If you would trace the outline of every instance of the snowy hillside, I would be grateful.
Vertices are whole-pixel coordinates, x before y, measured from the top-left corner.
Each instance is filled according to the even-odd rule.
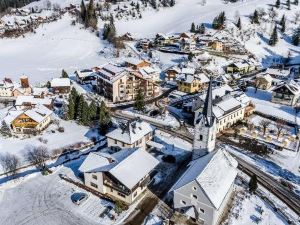
[[[260,8],[265,8],[266,13],[275,0],[245,0],[234,3],[225,3],[221,0],[210,0],[203,6],[203,0],[177,0],[175,6],[168,8],[160,8],[156,10],[149,8],[142,12],[142,19],[123,19],[115,21],[118,35],[128,32],[139,38],[154,37],[156,33],[162,32],[167,34],[188,31],[192,22],[197,24],[204,23],[209,27],[214,17],[224,10],[227,18],[227,27],[233,31],[232,36],[240,41],[246,48],[260,59],[265,67],[275,58],[286,57],[290,51],[292,62],[300,62],[299,54],[300,48],[294,46],[289,43],[291,34],[297,25],[293,23],[296,12],[300,11],[300,6],[291,5],[292,9],[289,11],[283,7],[280,9],[276,9],[278,12],[277,20],[279,20],[281,15],[286,14],[287,20],[287,27],[286,36],[279,35],[279,43],[274,47],[270,47],[267,42],[274,23],[267,23],[263,25],[257,26],[250,24],[249,16],[253,14],[254,10]],[[1,76],[9,76],[16,80],[20,75],[25,74],[29,76],[32,82],[44,82],[50,78],[60,76],[61,69],[65,69],[69,72],[73,72],[77,69],[96,66],[111,60],[97,53],[104,49],[107,45],[93,33],[83,29],[80,29],[81,25],[70,26],[72,19],[70,16],[65,16],[57,22],[45,24],[37,29],[36,34],[27,34],[25,38],[9,39],[0,39],[0,72]],[[236,32],[237,29],[233,23],[237,14],[240,15],[243,26],[243,32],[251,32],[250,39],[240,39],[241,34]],[[70,3],[79,5],[80,0],[51,0],[52,4],[57,3],[62,7],[67,7]],[[25,7],[29,8],[35,6],[44,7],[46,0],[32,3]],[[102,29],[104,22],[99,20],[99,28]],[[125,3],[121,1],[120,5],[123,7]],[[110,10],[113,12],[116,6]]]

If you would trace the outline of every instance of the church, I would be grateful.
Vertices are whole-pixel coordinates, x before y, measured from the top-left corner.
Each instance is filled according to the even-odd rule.
[[[212,80],[210,80],[202,115],[196,123],[195,128],[193,146],[193,156],[188,168],[171,189],[171,193],[173,197],[173,204],[174,208],[200,224],[209,225],[214,225],[219,223],[233,194],[233,188],[235,179],[237,175],[237,170],[238,162],[224,149],[215,147],[217,130],[216,125],[216,120],[212,110]]]

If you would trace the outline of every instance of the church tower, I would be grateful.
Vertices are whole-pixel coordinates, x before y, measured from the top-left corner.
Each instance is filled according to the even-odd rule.
[[[193,160],[203,156],[210,152],[211,152],[215,149],[216,133],[216,119],[214,115],[213,116],[212,95],[212,79],[210,79],[209,87],[208,88],[206,97],[202,114],[197,122],[195,126],[193,145]]]

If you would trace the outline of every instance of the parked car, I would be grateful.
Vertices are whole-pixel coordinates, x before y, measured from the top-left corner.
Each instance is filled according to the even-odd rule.
[[[74,204],[79,205],[81,204],[88,199],[88,194],[84,193],[74,193],[73,195],[72,193],[71,199]]]

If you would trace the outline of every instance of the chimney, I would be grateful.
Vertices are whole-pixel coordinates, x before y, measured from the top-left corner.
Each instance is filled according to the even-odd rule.
[[[29,88],[29,81],[27,76],[21,76],[20,79],[21,83],[21,87],[24,88]]]

